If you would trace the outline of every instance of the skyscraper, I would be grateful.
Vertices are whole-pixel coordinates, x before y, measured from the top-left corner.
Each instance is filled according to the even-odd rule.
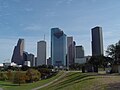
[[[30,54],[32,53],[28,54],[28,61],[30,61],[32,67],[35,66],[35,58],[34,54]]]
[[[84,55],[84,50],[83,46],[76,46],[75,51],[75,63],[77,63],[81,64],[86,63],[86,59]]]
[[[46,64],[46,42],[44,41],[40,41],[38,42],[37,43],[37,66],[41,65]]]
[[[84,50],[83,46],[76,46],[75,53],[75,58],[83,58],[84,56]]]
[[[52,65],[55,66],[60,67],[61,66],[65,67],[64,66],[66,67],[66,51],[67,47],[66,42],[67,41],[66,36],[63,31],[62,31],[58,28],[52,28],[51,31],[51,53]]]
[[[19,65],[23,65],[24,61],[23,58],[24,44],[24,39],[19,39],[17,45],[18,46],[15,46],[12,57],[11,62],[13,62]]]
[[[91,29],[92,33],[92,56],[95,56],[104,55],[103,46],[103,40],[102,27],[97,27],[99,26],[95,27]]]
[[[70,64],[74,64],[75,54],[75,45],[73,39],[73,37],[67,37],[67,66],[72,65]]]

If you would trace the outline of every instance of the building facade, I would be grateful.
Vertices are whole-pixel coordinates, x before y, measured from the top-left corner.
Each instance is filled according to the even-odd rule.
[[[83,46],[76,46],[75,51],[75,63],[79,63],[80,64],[86,63],[86,59],[84,54],[84,50]]]
[[[14,49],[11,61],[12,62],[16,63],[18,65],[23,65],[24,61],[23,57],[24,45],[24,39],[19,39],[17,44]]]
[[[95,27],[91,29],[92,35],[92,43],[91,41],[92,45],[92,56],[95,56],[104,55],[103,42],[103,36],[102,31],[102,27],[97,27],[99,26]]]
[[[46,41],[40,41],[38,42],[37,43],[37,66],[46,64]]]
[[[75,61],[75,44],[73,40],[73,37],[67,37],[67,66],[68,66],[75,63],[74,59]]]
[[[29,66],[34,67],[35,65],[35,58],[34,54],[30,54],[32,53],[28,54],[28,62],[29,60],[31,65]]]
[[[75,58],[83,58],[84,56],[84,50],[83,46],[76,46],[75,51]]]
[[[66,36],[62,30],[58,28],[52,28],[51,31],[51,55],[52,65],[58,67],[66,67],[66,51],[67,47],[66,43],[67,39]]]

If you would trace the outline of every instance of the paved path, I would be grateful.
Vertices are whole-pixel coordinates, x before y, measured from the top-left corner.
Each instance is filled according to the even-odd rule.
[[[37,90],[47,86],[55,82],[66,75],[68,72],[64,72],[61,76],[54,80],[48,83],[38,87],[36,88],[31,89],[33,90]]]
[[[1,87],[0,90],[3,90]]]

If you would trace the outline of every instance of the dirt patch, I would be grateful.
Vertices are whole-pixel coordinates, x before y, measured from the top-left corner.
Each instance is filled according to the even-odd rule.
[[[114,83],[108,84],[108,87],[107,85],[106,90],[120,90],[120,82],[118,83]]]

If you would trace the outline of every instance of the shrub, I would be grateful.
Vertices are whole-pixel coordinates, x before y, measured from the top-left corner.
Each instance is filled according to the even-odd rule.
[[[21,83],[25,83],[26,81],[26,74],[20,71],[17,71],[14,76],[13,82],[16,83],[20,85]]]
[[[37,70],[33,69],[28,69],[26,73],[27,78],[27,82],[30,82],[39,81],[41,77],[41,73]]]
[[[9,79],[8,78],[6,74],[7,73],[2,73],[4,72],[0,73],[0,80],[4,81]]]
[[[8,78],[9,81],[12,81],[13,79],[13,72],[10,70],[8,70],[6,74]]]

